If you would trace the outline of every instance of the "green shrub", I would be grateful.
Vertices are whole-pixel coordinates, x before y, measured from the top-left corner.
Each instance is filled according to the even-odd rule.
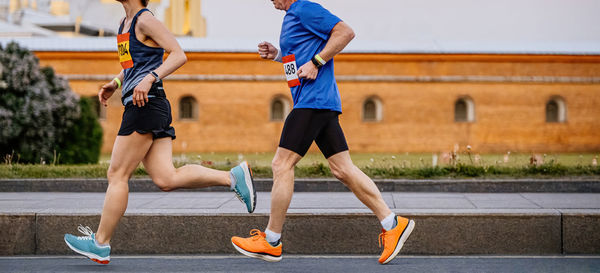
[[[368,176],[377,178],[390,177],[402,177],[407,175],[407,169],[394,166],[394,167],[387,168],[383,168],[371,167],[367,166],[363,168],[363,170]]]
[[[534,166],[526,167],[525,169],[528,174],[548,175],[557,176],[562,176],[566,174],[569,170],[569,168],[560,164],[547,163],[539,166]],[[576,168],[577,167],[571,167],[572,170]]]
[[[10,43],[4,48],[0,47],[0,156],[5,157],[10,154],[10,162],[31,163],[61,163],[61,157],[64,163],[94,163],[98,161],[99,146],[95,143],[101,133],[98,129],[96,117],[90,116],[87,102],[81,102],[78,96],[70,90],[68,83],[65,79],[56,76],[52,68],[40,68],[38,58],[29,51],[20,47],[15,43]]]
[[[74,122],[74,126],[71,129],[61,141],[57,150],[60,151],[60,158],[59,162],[62,164],[91,163],[97,163],[100,156],[100,151],[102,143],[102,129],[98,121],[91,99],[82,97],[79,102],[81,113],[80,117]]]
[[[445,168],[433,167],[423,167],[425,168],[421,168],[415,169],[415,173],[416,177],[421,178],[431,178],[435,177],[446,176],[450,173],[449,169]]]
[[[329,167],[322,163],[318,162],[306,167],[300,168],[296,167],[295,169],[295,173],[296,177],[331,177],[332,175],[330,170]]]
[[[454,172],[459,176],[474,177],[479,177],[485,175],[486,171],[484,167],[472,165],[461,164],[457,164],[457,165]]]

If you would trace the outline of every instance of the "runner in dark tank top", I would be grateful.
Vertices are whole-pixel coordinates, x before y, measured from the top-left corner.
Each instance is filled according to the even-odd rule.
[[[109,264],[111,248],[109,244],[116,227],[126,210],[128,201],[128,180],[141,161],[155,184],[163,191],[170,191],[182,188],[200,188],[214,186],[229,187],[244,204],[244,210],[252,213],[255,208],[256,197],[250,168],[246,162],[242,162],[228,172],[211,169],[198,165],[187,165],[176,169],[172,162],[172,143],[176,133],[171,124],[172,119],[170,104],[166,97],[161,79],[171,74],[183,65],[187,60],[184,52],[173,35],[145,8],[149,0],[116,0],[123,5],[127,17],[121,23],[117,40],[119,59],[123,69],[110,83],[104,85],[99,92],[99,100],[104,106],[117,89],[123,85],[122,94],[122,102],[125,108],[120,129],[114,143],[110,164],[107,174],[108,184],[104,205],[99,226],[95,234],[91,228],[80,225],[78,229],[86,236],[77,236],[65,234],[64,239],[68,247],[98,263]],[[170,54],[163,63],[164,51]],[[144,241],[134,243],[144,244]],[[124,28],[129,31],[123,33]]]

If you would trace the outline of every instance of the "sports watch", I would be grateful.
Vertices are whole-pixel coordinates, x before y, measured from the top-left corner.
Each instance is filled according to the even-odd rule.
[[[155,79],[154,83],[159,83],[161,80],[157,73],[154,71],[149,72],[151,73],[151,75],[155,77]]]

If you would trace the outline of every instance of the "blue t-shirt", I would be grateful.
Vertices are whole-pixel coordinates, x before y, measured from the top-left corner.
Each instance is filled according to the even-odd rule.
[[[304,0],[299,0],[293,3],[287,12],[283,21],[280,39],[280,45],[283,57],[294,54],[298,68],[311,60],[313,56],[321,52],[328,41],[331,32],[335,25],[339,23],[341,19],[331,13],[319,4]],[[312,80],[300,79],[301,85],[291,88],[291,91],[294,103],[294,108],[326,109],[341,112],[341,100],[337,84],[334,75],[334,62],[331,60],[319,70],[316,80]]]

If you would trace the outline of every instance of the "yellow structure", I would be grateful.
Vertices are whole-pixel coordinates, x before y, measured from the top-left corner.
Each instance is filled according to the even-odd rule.
[[[62,16],[69,15],[70,9],[69,3],[65,1],[51,1],[50,10],[51,14],[57,16]]]
[[[150,0],[150,3],[155,7],[165,8],[164,13],[164,22],[168,29],[176,35],[181,36],[206,37],[206,20],[202,15],[201,0]],[[68,1],[62,0],[51,0],[49,10],[50,14],[57,16],[66,16],[70,14],[70,6]],[[38,5],[37,0],[10,0],[9,5],[9,12],[12,13],[23,8],[28,8],[37,9]],[[84,18],[78,16],[75,23],[76,29],[72,34],[61,32],[61,36],[76,36],[82,21]],[[114,0],[98,0],[105,5],[118,5],[119,3]]]
[[[168,0],[168,6],[164,12],[164,23],[171,32],[178,36],[206,37],[206,20],[202,15],[201,0]],[[166,0],[150,0],[150,3],[157,7],[162,7],[165,1]],[[102,0],[103,3],[114,4],[115,0]]]
[[[342,97],[343,111],[341,122],[352,151],[360,152],[440,152],[453,150],[454,144],[471,145],[476,152],[600,152],[600,56],[568,55],[428,54],[342,54],[336,58],[336,73]],[[273,152],[277,146],[285,114],[290,110],[291,98],[279,63],[261,60],[256,53],[188,53],[188,63],[164,82],[167,95],[171,102],[177,137],[174,143],[174,152]],[[109,81],[120,69],[116,52],[36,52],[43,65],[50,65],[60,74],[66,76],[74,90],[82,96],[95,97],[101,85]],[[110,100],[110,105],[103,113],[104,143],[102,152],[109,153],[119,127],[123,108],[118,94]]]
[[[170,5],[165,14],[165,24],[175,35],[182,36],[186,35],[196,37],[206,37],[206,22],[201,12],[201,0],[170,0]]]
[[[50,12],[52,15],[59,16],[69,15],[69,2],[62,0],[51,0],[50,3]],[[10,0],[9,5],[9,12],[12,13],[20,9],[25,8],[38,9],[38,0]]]

